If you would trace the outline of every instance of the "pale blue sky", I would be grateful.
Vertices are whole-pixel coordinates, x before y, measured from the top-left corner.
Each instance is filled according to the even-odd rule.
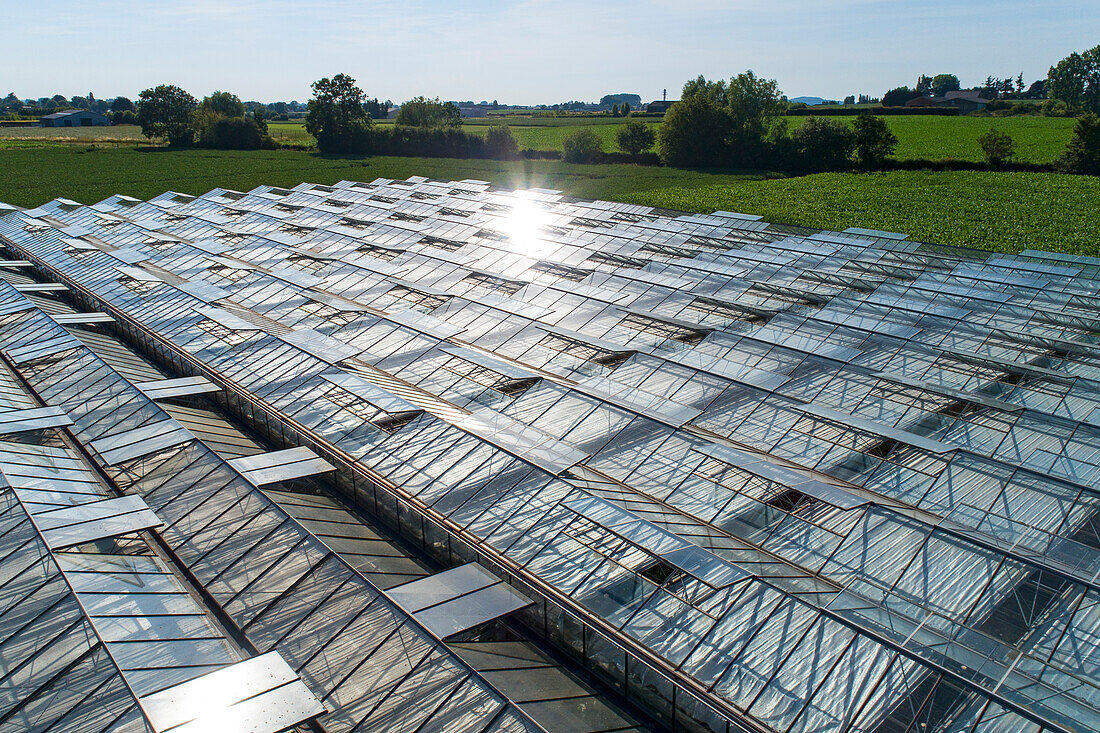
[[[369,95],[401,101],[419,93],[451,99],[494,99],[512,103],[549,103],[571,99],[594,100],[608,92],[634,92],[646,99],[658,98],[664,87],[674,99],[684,81],[701,73],[711,78],[726,77],[748,68],[778,81],[785,94],[837,97],[864,92],[878,96],[889,87],[913,83],[918,73],[957,72],[965,86],[980,83],[988,75],[1007,76],[1022,72],[1028,82],[1045,75],[1047,68],[1070,52],[1100,44],[1100,2],[1093,0],[747,0],[454,0],[447,2],[411,0],[0,0],[0,95],[13,90],[21,97],[94,92],[98,97],[131,96],[156,83],[175,83],[200,96],[218,88],[261,101],[308,99],[311,81],[343,71],[354,76]]]

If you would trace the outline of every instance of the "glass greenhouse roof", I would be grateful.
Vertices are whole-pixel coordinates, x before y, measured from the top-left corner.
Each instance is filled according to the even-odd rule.
[[[1028,250],[1016,256],[928,245],[867,228],[833,233],[782,227],[732,212],[688,216],[629,204],[574,200],[550,190],[499,190],[483,182],[415,179],[163,195],[146,203],[118,195],[88,207],[60,201],[0,215],[0,242],[87,309],[107,311],[131,340],[181,376],[204,378],[221,390],[230,409],[335,467],[342,497],[457,566],[475,560],[536,603],[520,618],[661,720],[696,731],[1100,731],[1100,260]],[[0,342],[11,391],[35,396],[9,409],[59,408],[76,424],[43,428],[71,435],[90,460],[166,526],[154,531],[260,651],[276,650],[327,711],[319,719],[327,729],[535,729],[508,699],[126,380],[115,373],[10,285],[0,284]],[[11,548],[0,562],[0,602],[10,606],[29,592],[4,565],[16,547],[34,547],[37,577],[71,613],[40,620],[42,639],[62,623],[83,630],[71,653],[88,665],[85,696],[100,695],[133,721],[130,679],[72,579],[77,572],[27,523],[55,496],[84,496],[98,479],[54,449],[23,458],[0,437],[0,471],[27,479],[0,493]],[[36,653],[20,648],[0,673],[0,694],[18,695],[13,668]],[[0,723],[31,710],[0,701]],[[44,463],[65,477],[57,486],[34,472]],[[234,646],[223,663],[253,656]]]

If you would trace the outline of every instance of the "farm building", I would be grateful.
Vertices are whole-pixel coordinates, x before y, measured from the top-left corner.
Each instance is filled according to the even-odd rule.
[[[109,120],[105,115],[88,110],[70,110],[46,115],[40,118],[41,127],[73,127],[96,126],[106,126],[110,124]]]
[[[649,103],[646,107],[645,111],[648,113],[653,113],[662,114],[666,113],[671,106],[678,100],[656,100]]]
[[[947,92],[944,98],[946,105],[955,107],[959,109],[961,114],[982,110],[991,101],[983,96],[983,92],[979,90],[966,90],[964,91],[955,91]]]
[[[926,96],[915,98],[906,102],[905,106],[911,108],[926,108],[943,106],[942,101],[944,100]]]
[[[944,97],[934,97],[926,96],[918,97],[907,102],[905,106],[911,108],[953,107],[959,110],[960,114],[966,114],[983,109],[991,100],[984,98],[981,91],[973,90],[947,92]]]
[[[871,228],[829,232],[779,225],[739,213],[691,214],[568,197],[552,189],[497,189],[482,181],[415,178],[134,198],[116,195],[89,206],[61,198],[29,211],[0,206],[0,631],[3,730],[83,733],[328,732],[624,733],[656,728],[703,733],[1064,733],[1100,730],[1100,347],[1096,344],[1099,258],[1026,250],[1015,256],[934,246]]]

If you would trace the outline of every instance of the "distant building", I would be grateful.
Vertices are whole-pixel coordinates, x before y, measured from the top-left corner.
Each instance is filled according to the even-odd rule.
[[[106,126],[110,124],[109,120],[105,115],[87,110],[70,110],[42,116],[40,120],[41,127],[72,127],[95,126]]]
[[[904,106],[911,108],[924,108],[945,106],[943,99],[937,99],[926,96],[918,97],[908,101]]]
[[[647,105],[645,111],[648,113],[654,113],[663,114],[667,112],[669,108],[679,100],[655,100]]]
[[[918,97],[907,102],[905,106],[911,108],[953,107],[959,110],[960,114],[966,114],[983,109],[991,101],[983,97],[981,91],[975,90],[955,91],[947,92],[944,97],[932,97],[926,96]]]
[[[966,91],[950,91],[945,94],[944,101],[947,106],[952,106],[958,108],[961,114],[965,114],[983,109],[991,100],[987,99],[982,96],[983,92],[979,90],[968,90]]]
[[[460,106],[459,109],[461,118],[484,118],[488,116],[489,105],[473,105],[471,106]]]

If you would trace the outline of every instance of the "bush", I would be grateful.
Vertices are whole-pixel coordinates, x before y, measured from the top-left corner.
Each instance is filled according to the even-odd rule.
[[[363,147],[357,152],[369,152],[373,154],[412,157],[486,158],[486,138],[465,132],[459,128],[394,126],[376,126],[370,129]]]
[[[988,163],[994,166],[998,166],[1009,160],[1014,154],[1014,140],[1006,133],[1001,132],[994,128],[991,128],[977,139]]]
[[[846,123],[816,118],[810,118],[791,135],[791,146],[795,166],[802,170],[811,171],[834,171],[848,169],[855,142],[855,133]]]
[[[1052,117],[1069,117],[1073,116],[1073,112],[1065,102],[1054,100],[1047,100],[1040,105],[1042,115]]]
[[[896,148],[898,140],[889,129],[885,121],[866,111],[857,116],[853,124],[855,153],[858,160],[865,168],[870,169],[881,167]]]
[[[1095,175],[1100,175],[1100,116],[1091,113],[1082,116],[1078,119],[1073,131],[1073,135],[1065,153],[1059,162],[1061,167],[1071,172]]]
[[[137,114],[133,111],[125,110],[127,111],[112,112],[110,115],[112,125],[134,125],[138,124],[138,119]]]
[[[589,163],[595,161],[601,153],[602,148],[599,136],[591,128],[583,127],[567,135],[562,141],[562,157],[566,162],[577,163]]]
[[[519,148],[517,140],[507,125],[494,124],[489,127],[485,139],[485,154],[491,158],[503,160],[511,160],[519,157]]]
[[[658,131],[657,140],[658,152],[664,164],[673,167],[718,167],[724,165],[728,159],[726,146],[733,128],[733,121],[727,109],[713,104],[705,97],[697,96],[682,100],[672,105]]]
[[[399,108],[395,121],[396,125],[419,127],[455,127],[461,125],[461,114],[459,108],[452,102],[443,103],[438,98],[430,99],[420,96],[406,102]]]
[[[199,130],[198,146],[206,148],[228,150],[242,150],[273,149],[277,146],[270,137],[264,133],[254,119],[242,117],[227,117],[220,115],[210,115]]]
[[[619,150],[632,156],[636,156],[642,152],[648,150],[653,146],[656,139],[656,134],[651,125],[635,120],[630,120],[616,133],[616,140]]]

